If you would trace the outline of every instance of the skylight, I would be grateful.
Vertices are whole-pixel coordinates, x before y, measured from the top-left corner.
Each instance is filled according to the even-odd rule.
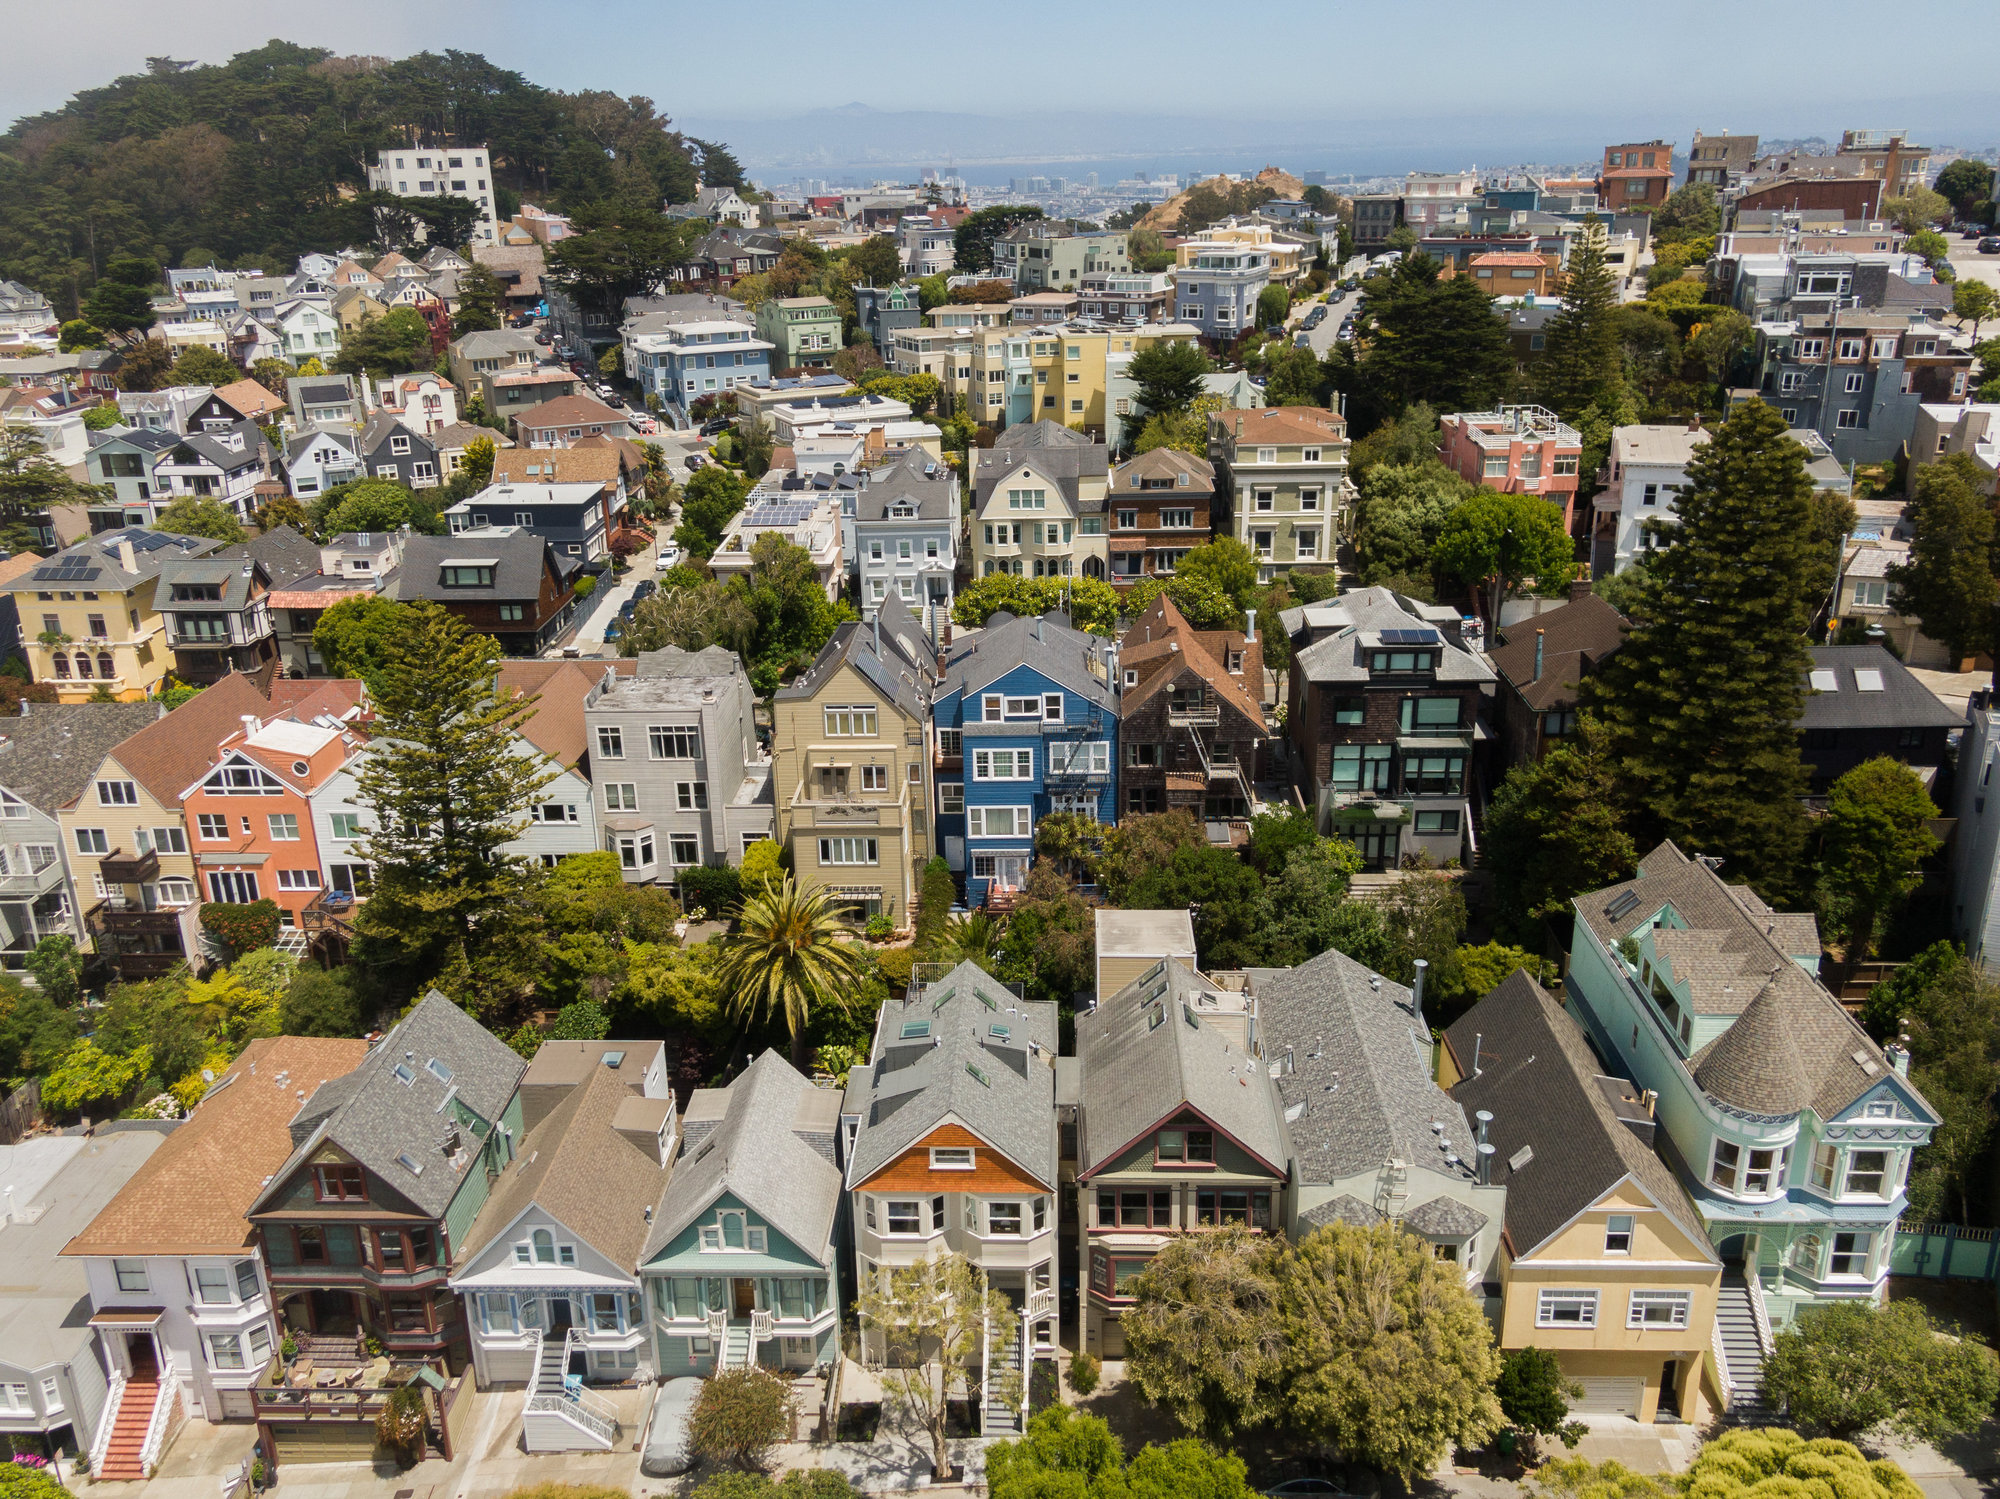
[[[393,1070],[393,1075],[406,1087],[413,1085],[416,1075],[415,1070],[404,1063],[397,1063]]]
[[[1855,678],[1856,690],[1864,692],[1880,692],[1885,690],[1883,674],[1879,669],[1855,669]]]
[[[900,1039],[920,1039],[926,1037],[930,1034],[930,1022],[926,1019],[903,1022],[900,1031]]]
[[[427,1060],[426,1068],[432,1075],[442,1082],[449,1083],[453,1077],[452,1069],[446,1064],[435,1058]]]
[[[990,1080],[988,1074],[975,1064],[968,1061],[966,1065],[967,1072],[978,1082],[983,1086],[990,1088]]]
[[[994,1038],[1004,1041],[1009,1040],[1011,1036],[1010,1027],[1000,1024],[995,1024],[990,1027],[990,1035]]]
[[[421,1175],[423,1167],[409,1152],[402,1152],[397,1157],[398,1163],[415,1175]]]
[[[1829,693],[1838,692],[1838,678],[1835,670],[1824,668],[1817,668],[1810,671],[1810,685],[1814,691]]]

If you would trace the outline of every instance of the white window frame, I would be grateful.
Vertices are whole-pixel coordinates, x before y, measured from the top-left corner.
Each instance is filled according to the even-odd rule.
[[[967,835],[973,838],[1026,838],[1032,836],[1033,823],[1031,806],[992,807],[972,806],[967,809],[968,828]],[[987,831],[987,814],[1004,811],[1012,814],[1009,831]]]
[[[1587,1331],[1598,1326],[1599,1290],[1592,1288],[1562,1288],[1544,1287],[1538,1293],[1535,1325],[1539,1328],[1574,1328]],[[1576,1318],[1558,1318],[1553,1315],[1557,1308],[1574,1304],[1579,1310]]]
[[[969,1146],[959,1147],[929,1147],[929,1168],[934,1171],[945,1170],[961,1170],[970,1171],[976,1169],[976,1148]]]
[[[1686,1290],[1636,1289],[1629,1293],[1626,1328],[1641,1330],[1663,1330],[1686,1329],[1691,1311],[1692,1293]],[[1665,1307],[1668,1312],[1667,1320],[1647,1320],[1647,1311]]]

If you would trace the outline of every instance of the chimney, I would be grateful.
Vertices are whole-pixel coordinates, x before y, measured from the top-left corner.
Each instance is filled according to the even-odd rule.
[[[121,539],[116,546],[121,565],[127,573],[136,573],[137,569],[136,557],[133,545],[129,539]]]
[[[1890,1043],[1885,1049],[1887,1055],[1897,1074],[1907,1078],[1909,1072],[1910,1054],[1905,1038],[1899,1037],[1898,1041]]]
[[[1422,1006],[1424,987],[1427,970],[1429,965],[1427,960],[1419,958],[1414,961],[1414,974],[1412,990],[1413,1014],[1418,1023],[1423,1025],[1423,1011]]]
[[[1460,642],[1470,650],[1477,652],[1483,651],[1485,627],[1484,623],[1475,616],[1462,616],[1460,623]]]
[[[242,714],[240,718],[243,736],[246,740],[257,732],[261,726],[258,716],[251,714]]]
[[[1587,578],[1578,578],[1572,580],[1568,586],[1568,601],[1576,602],[1592,594],[1592,582]]]
[[[1687,431],[1691,433],[1699,433],[1702,429],[1702,422],[1699,413],[1690,415],[1687,421]]]
[[[1543,674],[1545,650],[1545,629],[1537,628],[1535,634],[1535,649],[1533,681],[1538,682]]]
[[[1246,644],[1256,642],[1256,621],[1257,611],[1253,609],[1246,610],[1247,622],[1245,637]]]

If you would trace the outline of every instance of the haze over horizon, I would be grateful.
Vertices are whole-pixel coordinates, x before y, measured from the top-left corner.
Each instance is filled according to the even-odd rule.
[[[1268,164],[1338,174],[1585,160],[1613,141],[1664,137],[1681,149],[1695,129],[1835,139],[1843,128],[1906,128],[1927,145],[1982,149],[2000,139],[1979,48],[1945,49],[1925,60],[1921,94],[1906,68],[1886,77],[1878,38],[1885,11],[1862,0],[1782,0],[1750,6],[1694,0],[1664,24],[1657,12],[1614,12],[1574,0],[1536,0],[1520,27],[1494,35],[1486,8],[1455,0],[1428,9],[1415,36],[1406,10],[1341,0],[1282,36],[1248,27],[1239,66],[1228,66],[1214,7],[1191,0],[1112,4],[1086,16],[1048,0],[1024,0],[1004,28],[955,10],[914,18],[900,6],[827,9],[798,0],[768,0],[754,29],[737,13],[627,0],[550,7],[523,0],[439,0],[414,12],[315,12],[267,0],[212,0],[176,11],[135,0],[96,0],[84,31],[60,7],[27,7],[9,19],[15,43],[0,60],[0,117],[10,120],[58,108],[74,93],[144,69],[149,55],[216,63],[274,37],[342,52],[399,56],[422,50],[473,50],[545,87],[647,95],[685,130],[727,143],[749,171],[770,180],[956,165],[969,177],[992,181],[998,169],[1252,170]],[[1992,12],[1971,0],[1929,0],[1895,13],[1931,36],[1985,32]],[[894,66],[874,18],[911,22],[911,62]],[[1051,42],[1072,34],[1077,53],[1052,64]],[[1879,94],[1853,85],[1881,74]]]

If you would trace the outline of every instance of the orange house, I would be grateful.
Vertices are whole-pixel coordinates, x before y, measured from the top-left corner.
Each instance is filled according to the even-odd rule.
[[[1526,252],[1491,251],[1473,257],[1468,268],[1482,290],[1495,297],[1553,294],[1557,289],[1557,272],[1552,258]]]
[[[244,905],[267,897],[278,903],[284,927],[302,926],[302,912],[322,894],[323,876],[310,799],[313,791],[344,767],[365,744],[350,691],[310,697],[295,711],[268,720],[245,714],[238,728],[217,743],[208,772],[182,795],[181,801],[203,900]]]

